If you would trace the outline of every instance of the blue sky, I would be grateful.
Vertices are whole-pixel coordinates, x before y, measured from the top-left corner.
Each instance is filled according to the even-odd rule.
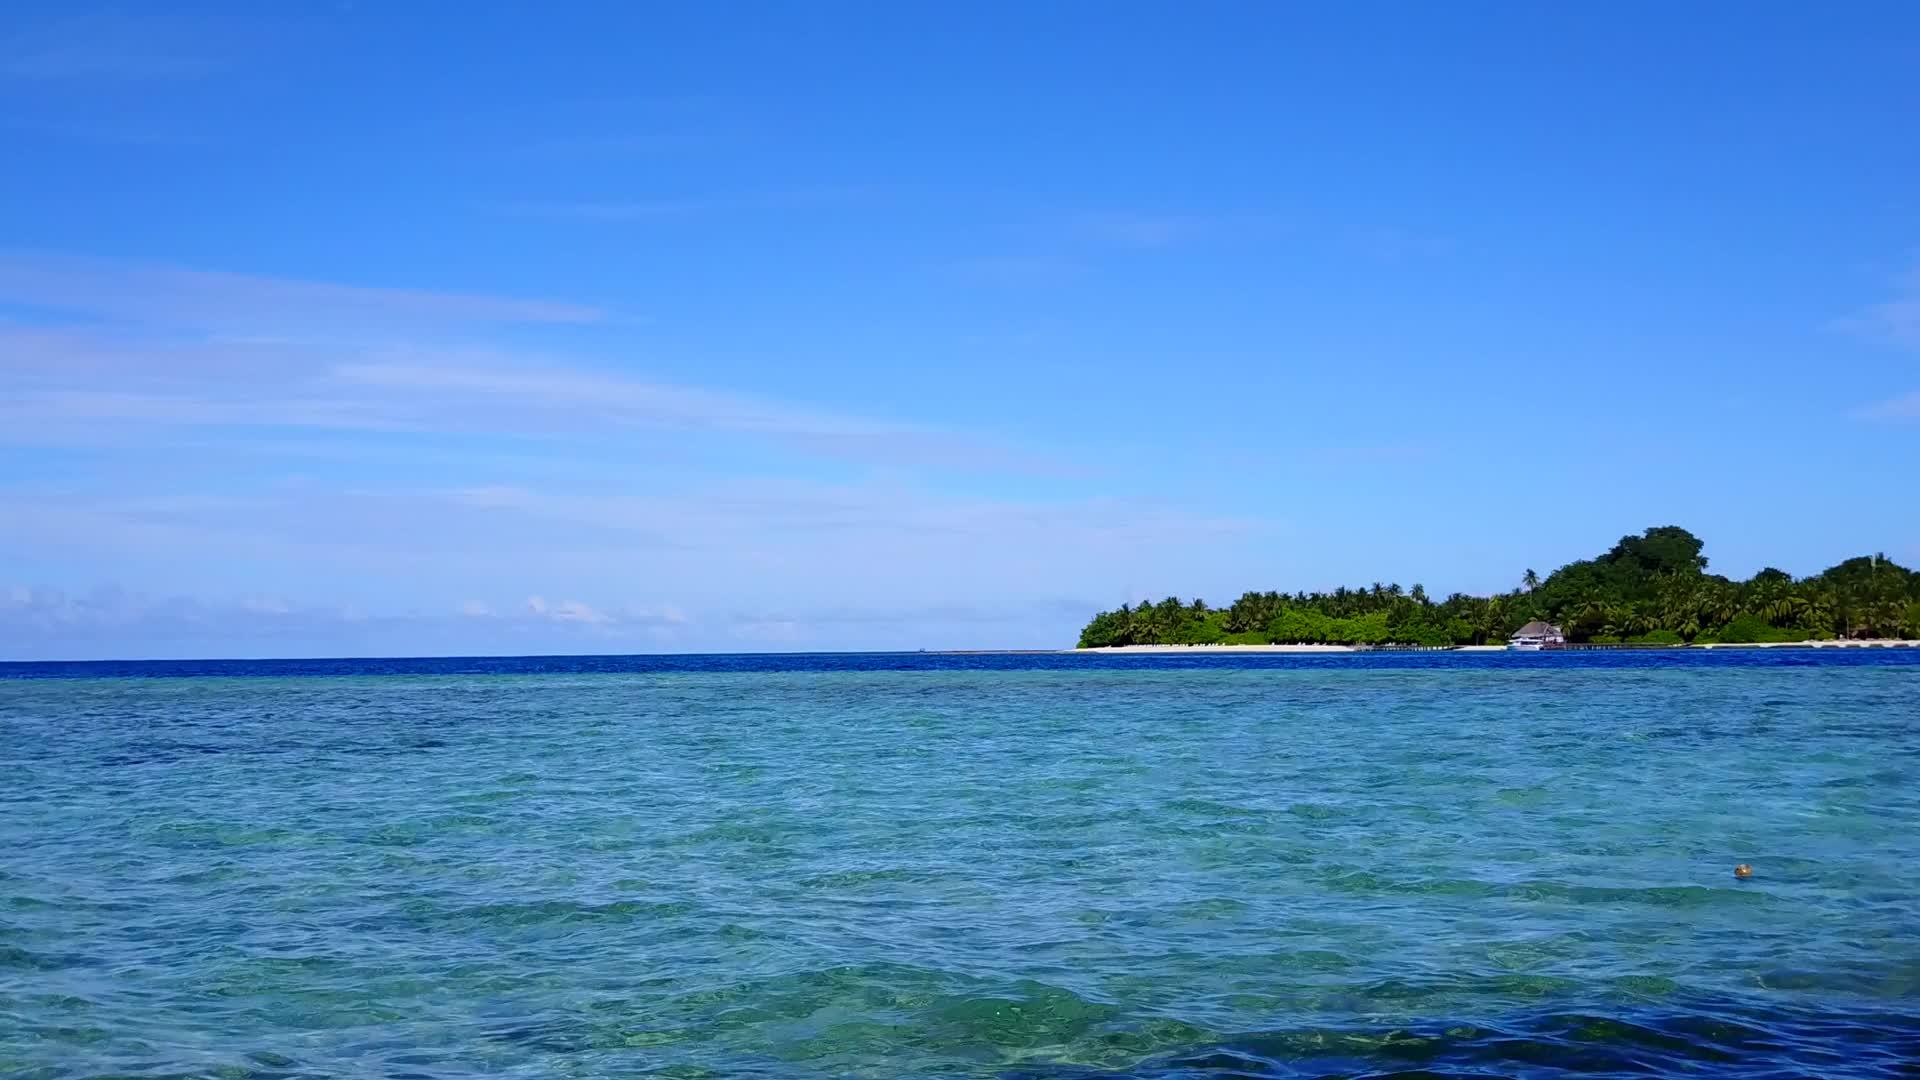
[[[1920,9],[1911,5],[1097,4],[462,5],[7,5],[0,38],[0,657],[586,652],[1068,645],[1089,611],[1131,599],[1396,580],[1435,592],[1500,589],[1652,524],[1681,523],[1705,537],[1714,568],[1741,576],[1769,563],[1804,574],[1866,550],[1920,563]]]

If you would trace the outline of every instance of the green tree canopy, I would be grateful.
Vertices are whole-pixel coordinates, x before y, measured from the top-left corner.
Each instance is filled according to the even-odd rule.
[[[1543,579],[1529,568],[1517,590],[1483,598],[1456,592],[1435,603],[1422,585],[1373,582],[1362,588],[1339,587],[1327,592],[1248,591],[1224,610],[1176,598],[1097,614],[1080,634],[1081,647],[1139,644],[1246,643],[1391,643],[1440,645],[1499,643],[1527,620],[1544,619],[1561,625],[1571,639],[1659,642],[1793,640],[1836,637],[1920,637],[1920,576],[1878,554],[1855,557],[1805,579],[1768,566],[1743,583],[1708,573],[1703,542],[1684,528],[1667,524],[1624,537],[1604,554],[1560,567]]]

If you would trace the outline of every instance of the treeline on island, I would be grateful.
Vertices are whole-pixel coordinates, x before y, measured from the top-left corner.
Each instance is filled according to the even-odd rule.
[[[1542,580],[1530,569],[1512,592],[1484,597],[1456,593],[1435,601],[1418,583],[1406,590],[1397,584],[1309,593],[1248,592],[1224,609],[1174,598],[1098,613],[1080,634],[1080,648],[1157,644],[1375,644],[1474,645],[1503,642],[1515,629],[1536,618],[1560,626],[1569,640],[1602,643],[1746,643],[1832,639],[1920,637],[1920,575],[1874,554],[1851,559],[1805,579],[1768,567],[1743,582],[1708,573],[1702,542],[1682,527],[1664,526],[1626,537],[1602,556],[1565,565]]]

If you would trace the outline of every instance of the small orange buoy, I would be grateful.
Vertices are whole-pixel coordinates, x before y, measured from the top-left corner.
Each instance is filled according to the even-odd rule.
[[[1751,877],[1753,873],[1753,869],[1750,864],[1740,863],[1734,869],[1734,876],[1739,879],[1746,879]]]

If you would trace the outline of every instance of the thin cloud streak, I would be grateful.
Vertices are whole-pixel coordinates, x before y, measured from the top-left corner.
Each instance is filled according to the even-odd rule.
[[[1838,323],[1841,328],[1865,337],[1906,348],[1920,349],[1920,267],[1915,267],[1898,280],[1894,296],[1886,301],[1869,306]]]
[[[254,397],[221,399],[200,396],[76,390],[23,394],[10,406],[0,403],[0,417],[10,416],[24,427],[38,423],[48,426],[136,423],[204,427],[290,427],[346,430],[421,431],[420,425],[392,414],[391,408],[378,403],[337,400],[301,400]]]
[[[890,576],[911,583],[912,590],[942,592],[951,582],[926,578],[926,566],[983,569],[983,580],[1008,580],[1000,565],[1024,565],[1045,580],[1084,574],[1092,560],[1158,546],[1180,547],[1254,537],[1261,527],[1240,519],[1198,517],[1146,502],[1092,499],[990,499],[871,483],[831,484],[703,477],[682,488],[589,491],[497,485],[437,490],[268,490],[237,496],[185,493],[135,499],[0,490],[0,542],[171,561],[182,552],[218,560],[230,555],[300,567],[319,557],[335,567],[350,561],[365,571],[410,574],[419,566],[465,559],[492,576],[507,568],[517,577],[564,556],[596,582],[697,564],[725,572],[729,580],[753,573],[786,590],[835,592]],[[805,577],[790,577],[795,567],[810,567]]]
[[[454,613],[371,613],[349,606],[307,606],[271,593],[222,598],[150,595],[110,586],[76,594],[48,588],[0,584],[0,660],[62,660],[111,656],[120,658],[333,656],[349,652],[354,655],[471,655],[477,653],[624,653],[686,650],[685,634],[697,628],[673,608],[599,608],[574,600],[550,603],[536,596],[514,609],[499,612],[476,600]]]
[[[210,136],[170,130],[143,129],[124,126],[49,122],[12,119],[0,121],[0,129],[28,136],[43,137],[102,146],[159,150],[188,150],[208,147],[217,141]]]
[[[529,643],[516,649],[494,635],[485,644],[510,651],[554,651],[584,634],[673,634],[674,647],[721,647],[729,640],[907,646],[1007,644],[1006,625],[1049,628],[1021,644],[1064,642],[1084,602],[1063,609],[1058,597],[1106,596],[1148,555],[1205,546],[1219,558],[1241,559],[1263,542],[1261,526],[1251,522],[1198,518],[1168,506],[1118,500],[1010,500],[889,486],[705,479],[658,491],[570,491],[547,486],[361,492],[318,489],[88,498],[62,493],[0,493],[0,551],[56,549],[206,597],[230,580],[211,567],[243,564],[263,582],[287,581],[320,562],[351,578],[351,598],[374,614],[366,631],[334,626],[336,643],[368,640],[382,620],[412,618],[390,597],[428,598],[439,621],[471,620]],[[41,647],[43,636],[19,619],[0,618],[0,654]],[[257,611],[294,613],[259,627],[264,644],[311,609],[271,596],[253,605]],[[251,635],[256,619],[237,617],[213,627]],[[476,581],[498,586],[506,595],[473,591]],[[423,623],[412,641],[439,640]]]
[[[483,655],[620,654],[727,650],[743,646],[808,649],[845,646],[863,636],[879,634],[903,647],[908,642],[963,646],[1004,640],[1009,630],[1047,612],[1033,607],[986,608],[945,605],[895,609],[842,607],[720,612],[699,619],[671,604],[648,606],[595,605],[576,600],[552,602],[535,595],[520,603],[499,605],[472,598],[448,612],[375,613],[348,606],[312,606],[272,593],[219,597],[147,594],[107,585],[81,593],[0,583],[0,661],[113,658]]]
[[[516,216],[598,222],[634,222],[664,220],[711,213],[773,211],[829,205],[864,197],[871,189],[841,186],[772,191],[638,199],[577,200],[526,200],[487,204],[495,212]]]
[[[265,329],[283,333],[351,327],[431,326],[483,324],[587,324],[606,320],[603,309],[578,303],[402,288],[378,288],[188,268],[123,260],[14,251],[0,253],[0,302],[172,328],[241,332]]]
[[[838,545],[837,537],[860,536],[850,550],[900,548],[913,539],[998,544],[1019,550],[1069,552],[1080,546],[1183,539],[1191,541],[1248,534],[1254,524],[1233,518],[1199,518],[1167,508],[1111,499],[1023,501],[932,494],[888,487],[736,481],[690,493],[568,493],[498,484],[424,494],[466,510],[516,513],[553,525],[601,528],[661,539],[693,552],[764,547],[775,537],[784,545],[810,537]]]
[[[1879,421],[1897,421],[1920,420],[1920,391],[1914,391],[1894,398],[1861,408],[1855,414],[1859,419]]]
[[[1061,256],[1047,255],[1005,255],[964,258],[945,263],[943,269],[949,274],[971,284],[1011,288],[1039,288],[1065,285],[1082,277],[1087,269],[1083,262]]]
[[[127,335],[0,324],[0,434],[0,443],[75,445],[92,433],[101,445],[126,445],[146,429],[242,430],[258,435],[275,428],[315,431],[493,435],[564,442],[615,432],[673,432],[701,436],[680,449],[694,453],[723,439],[770,440],[812,457],[893,466],[923,465],[967,470],[1057,474],[1072,472],[1068,464],[979,435],[924,425],[836,413],[797,404],[565,365],[548,356],[493,349],[321,345],[279,340],[155,341]]]
[[[526,144],[525,152],[538,155],[573,156],[673,155],[710,148],[728,141],[724,136],[700,133],[631,132],[549,137]]]
[[[1131,213],[1087,215],[1077,222],[1077,231],[1087,238],[1102,245],[1136,249],[1162,249],[1206,235],[1219,224],[1213,219],[1194,215],[1158,215]]]
[[[490,204],[490,210],[513,216],[604,222],[626,222],[675,218],[726,207],[728,203],[715,199],[686,198],[608,202],[578,201],[547,202],[525,201]]]
[[[535,410],[545,408],[669,429],[705,429],[781,435],[844,437],[925,435],[922,429],[791,409],[739,396],[698,389],[564,369],[522,370],[375,363],[340,365],[331,374],[347,382],[398,390],[431,392],[436,401],[446,394],[505,399]]]
[[[50,82],[148,81],[187,78],[206,74],[217,67],[205,48],[206,26],[181,19],[131,16],[104,11],[44,24],[0,39],[0,78]]]

